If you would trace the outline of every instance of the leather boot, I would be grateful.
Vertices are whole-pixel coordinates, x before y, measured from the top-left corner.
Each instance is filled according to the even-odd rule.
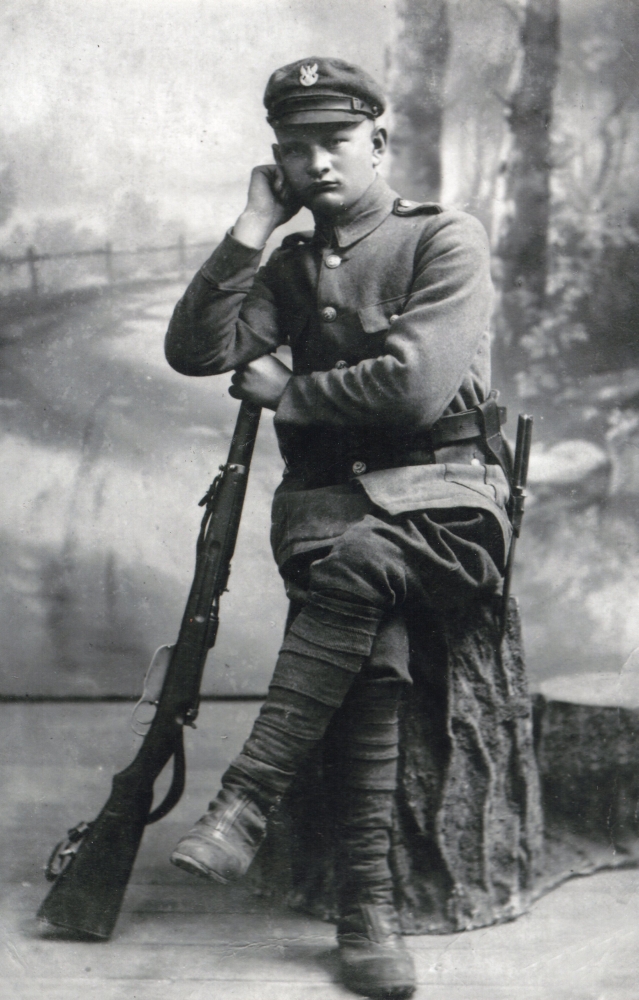
[[[265,835],[267,813],[278,806],[305,757],[323,735],[335,711],[342,703],[370,652],[383,614],[377,609],[324,598],[305,606],[288,630],[278,660],[267,698],[243,748],[222,777],[222,790],[207,812],[178,844],[171,857],[172,863],[190,872],[224,883],[234,881],[246,873]]]
[[[368,997],[399,999],[411,996],[415,988],[415,974],[412,957],[405,946],[394,902],[393,878],[389,863],[393,806],[397,781],[398,737],[398,714],[403,685],[390,679],[383,663],[370,662],[355,682],[343,706],[343,731],[346,742],[342,765],[345,788],[345,802],[340,829],[339,845],[340,917],[338,924],[338,936],[342,981],[349,988]]]
[[[355,903],[340,919],[338,925],[338,940],[342,983],[348,988],[376,1000],[402,1000],[411,996],[415,990],[416,982],[413,960],[403,940],[397,914],[389,894],[387,902],[365,903]]]
[[[225,884],[235,881],[246,873],[265,836],[267,823],[266,818],[252,799],[245,793],[223,788],[207,812],[179,842],[170,858],[173,864],[191,873]]]

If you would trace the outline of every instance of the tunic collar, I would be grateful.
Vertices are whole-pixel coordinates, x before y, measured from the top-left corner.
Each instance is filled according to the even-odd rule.
[[[342,248],[349,246],[370,234],[388,217],[398,196],[388,185],[379,174],[358,201],[341,216],[338,225],[333,224],[328,220],[316,219],[316,238],[327,245],[335,245]]]

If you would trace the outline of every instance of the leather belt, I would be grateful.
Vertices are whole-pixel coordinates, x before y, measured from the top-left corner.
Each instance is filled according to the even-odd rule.
[[[285,455],[289,472],[301,475],[314,485],[326,485],[346,481],[370,471],[407,466],[448,462],[470,463],[476,457],[488,464],[499,464],[510,479],[509,454],[500,433],[500,425],[506,422],[507,409],[496,405],[496,394],[491,393],[487,400],[473,409],[441,417],[428,431],[413,435],[400,435],[378,427],[374,431],[349,429],[336,438],[330,437],[325,441],[315,438],[312,447],[303,446]]]
[[[424,437],[433,449],[438,449],[442,446],[467,440],[482,435],[485,426],[480,414],[480,407],[441,417]],[[507,419],[507,409],[503,407],[497,407],[499,426],[503,425]]]

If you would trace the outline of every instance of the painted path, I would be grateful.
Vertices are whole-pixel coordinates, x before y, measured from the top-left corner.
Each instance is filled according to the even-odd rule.
[[[135,694],[154,648],[175,639],[192,575],[195,543],[201,512],[197,504],[226,455],[238,404],[227,396],[228,379],[188,379],[170,370],[163,356],[163,338],[173,306],[184,287],[176,283],[105,292],[85,301],[3,323],[0,333],[0,465],[4,485],[0,493],[0,549],[4,570],[0,580],[0,693],[74,695]],[[206,668],[205,691],[264,691],[282,633],[285,611],[284,591],[271,559],[268,541],[270,498],[282,471],[269,414],[263,418],[228,595],[224,596],[219,640]]]

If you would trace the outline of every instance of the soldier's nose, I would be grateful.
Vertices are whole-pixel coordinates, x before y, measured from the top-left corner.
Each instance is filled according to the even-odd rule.
[[[326,174],[330,168],[330,163],[327,151],[319,149],[313,151],[309,159],[308,168],[308,172],[314,177],[320,177]]]

